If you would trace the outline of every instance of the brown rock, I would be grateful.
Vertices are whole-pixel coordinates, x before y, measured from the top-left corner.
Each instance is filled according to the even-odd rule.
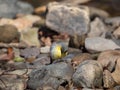
[[[115,85],[116,84],[111,74],[108,70],[104,70],[103,74],[103,78],[104,88],[113,88]]]
[[[120,27],[118,27],[113,33],[114,36],[118,39],[120,39]]]
[[[17,40],[17,43],[20,39],[20,34],[15,26],[11,25],[2,25],[4,26],[0,26],[0,42],[7,43],[16,42]]]
[[[107,50],[109,51],[105,51],[100,54],[98,58],[98,63],[99,61],[102,65],[104,69],[108,69],[111,73],[115,67],[116,60],[120,57],[120,51],[118,50]]]
[[[115,69],[113,73],[112,72],[112,76],[115,82],[119,85],[120,85],[120,57],[118,60],[117,58]]]
[[[81,54],[77,54],[72,60],[73,61],[71,61],[73,66],[76,67],[77,66],[82,62],[86,60],[91,60],[92,58],[90,54],[86,53],[79,53]]]

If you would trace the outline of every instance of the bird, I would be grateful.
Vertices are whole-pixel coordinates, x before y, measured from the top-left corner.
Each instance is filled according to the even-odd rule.
[[[61,59],[67,55],[68,53],[68,46],[63,42],[53,42],[53,43],[50,48],[50,56],[53,62],[55,60]]]

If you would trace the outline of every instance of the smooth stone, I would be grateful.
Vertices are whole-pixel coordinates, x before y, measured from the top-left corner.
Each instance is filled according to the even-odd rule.
[[[96,19],[95,17],[95,20],[91,22],[90,27],[90,32],[88,33],[88,37],[105,37],[105,35],[108,30],[107,28],[101,19],[97,17]]]
[[[114,38],[120,39],[120,27],[118,27],[113,33],[113,35],[116,37]]]
[[[50,51],[50,46],[44,46],[46,47],[41,47],[40,49],[40,53],[49,53]]]
[[[101,9],[93,7],[89,7],[90,13],[90,18],[92,19],[96,17],[105,18],[109,17],[110,16],[109,13]]]
[[[46,18],[46,26],[53,30],[58,32],[61,33],[66,33],[72,35],[76,34],[78,35],[82,35],[88,33],[89,27],[89,11],[87,7],[77,7],[70,5],[66,4],[62,4],[54,2],[55,3],[52,3],[48,4],[48,12]]]
[[[105,20],[105,23],[112,26],[114,28],[118,27],[120,24],[120,17],[119,16],[117,17],[106,18]]]
[[[59,62],[61,63],[57,63],[46,66],[32,71],[29,75],[28,86],[28,88],[32,89],[41,88],[43,90],[44,90],[45,87],[50,87],[55,89],[51,89],[53,90],[56,89],[54,90],[58,90],[59,86],[67,81],[69,84],[69,80],[70,81],[73,74],[73,70],[72,66],[67,64],[63,62]]]
[[[26,15],[19,17],[15,19],[4,18],[0,19],[0,26],[3,25],[9,24],[15,26],[18,30],[20,32],[25,31],[27,29],[32,27],[35,22],[40,21],[42,22],[42,20],[39,16],[35,15]]]
[[[120,48],[117,44],[112,41],[113,40],[103,38],[101,37],[92,37],[90,38],[86,38],[85,41],[85,47],[88,51],[93,53],[98,52],[104,51],[107,50],[114,50],[118,48]]]
[[[17,28],[15,26],[11,25],[2,25],[4,26],[0,26],[0,35],[1,33],[0,38],[0,42],[7,43],[15,42],[19,42],[20,40],[20,33],[19,33]]]
[[[18,14],[29,14],[33,12],[33,7],[29,4],[25,2],[23,2],[19,0],[0,0],[0,17],[11,18],[17,17],[15,16]]]
[[[29,46],[33,46],[40,47],[40,42],[38,38],[38,28],[28,28],[28,29],[21,32],[21,36],[20,41],[28,45]]]
[[[73,75],[72,79],[73,83],[74,86],[80,88],[81,87],[88,88],[92,88],[93,89],[97,87],[97,88],[101,88],[102,86],[102,78],[103,74],[102,76],[103,70],[103,69],[101,65],[98,61],[92,60],[87,60],[85,61],[84,61],[81,63],[80,64],[77,68],[74,74]]]
[[[28,58],[33,56],[36,57],[40,54],[40,52],[39,48],[35,47],[28,47],[24,49],[21,49],[20,52],[20,56],[25,57],[23,58]]]

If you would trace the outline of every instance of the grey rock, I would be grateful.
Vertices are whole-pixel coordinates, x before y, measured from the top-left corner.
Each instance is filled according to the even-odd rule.
[[[0,35],[1,33],[0,38],[0,42],[7,43],[16,42],[17,40],[17,43],[20,39],[20,34],[15,26],[11,25],[2,25],[4,26],[0,26]]]
[[[96,87],[100,87],[98,88],[102,87],[102,76],[103,70],[101,64],[99,64],[99,62],[92,60],[87,60],[83,62],[78,66],[78,67],[75,73],[74,73],[72,78],[74,86],[80,88],[78,87],[90,88],[94,89]]]
[[[78,35],[82,35],[87,33],[89,28],[89,12],[88,8],[86,11],[86,7],[77,7],[69,5],[62,4],[56,3],[52,3],[48,4],[48,12],[46,18],[46,26],[55,31],[59,32],[63,33],[61,32],[67,33],[71,35],[77,34]]]
[[[29,48],[21,49],[20,52],[20,56],[24,57],[25,58],[29,58],[33,56],[36,57],[40,54],[40,52],[39,48],[35,47],[27,47]]]
[[[99,52],[107,50],[114,50],[118,48],[120,48],[117,44],[112,41],[113,40],[103,38],[101,37],[92,37],[90,38],[86,38],[85,43],[85,48],[90,52],[94,52],[92,53],[97,52]]]
[[[24,43],[28,46],[33,46],[40,47],[40,42],[38,38],[38,28],[29,28],[25,30],[24,29],[21,33],[21,36],[20,41]]]
[[[67,81],[68,83],[71,78],[73,74],[73,70],[72,66],[69,65],[63,62],[61,62],[59,63],[53,64],[37,69],[31,72],[30,76],[29,74],[28,87],[31,89],[35,89],[39,87],[40,88],[43,90],[44,90],[45,87],[50,87],[55,89],[56,90],[58,89],[59,85]]]
[[[103,23],[101,19],[97,18],[95,18],[95,20],[91,22],[90,27],[90,32],[88,33],[88,37],[105,37],[105,35],[108,30],[104,23]]]
[[[50,46],[44,46],[46,47],[41,47],[40,50],[41,53],[49,53],[50,51]]]
[[[111,18],[107,18],[105,19],[105,23],[109,25],[112,25],[113,28],[115,28],[119,26],[120,24],[120,17],[113,17]]]
[[[26,3],[21,2],[23,1],[15,0],[0,0],[0,17],[12,18],[16,16],[16,14],[29,14],[33,12],[33,8],[30,4]]]

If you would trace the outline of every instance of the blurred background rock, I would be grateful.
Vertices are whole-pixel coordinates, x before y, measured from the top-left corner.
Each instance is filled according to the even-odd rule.
[[[109,12],[111,16],[119,16],[120,14],[120,0],[21,0],[27,2],[33,5],[35,8],[41,6],[48,4],[48,3],[53,1],[62,2],[68,2],[74,4],[80,4],[89,6],[94,7],[105,10],[105,11]],[[114,14],[113,12],[114,10]]]

